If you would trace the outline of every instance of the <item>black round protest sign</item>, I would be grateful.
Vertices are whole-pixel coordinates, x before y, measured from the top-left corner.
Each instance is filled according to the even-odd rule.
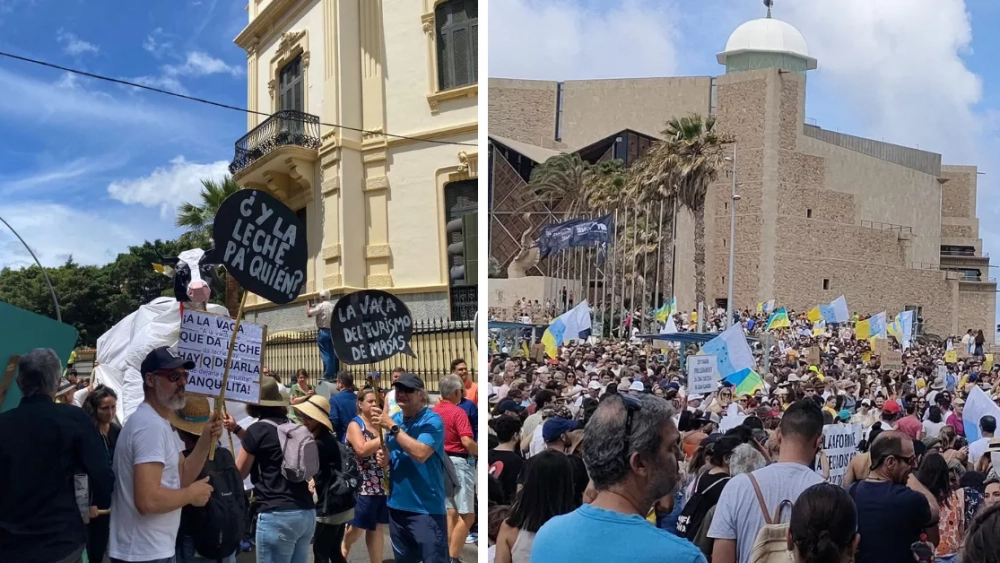
[[[270,194],[260,190],[244,189],[226,198],[217,212],[213,227],[214,250],[212,254],[213,263],[222,263],[243,288],[274,303],[283,304],[291,302],[300,294],[305,282],[307,265],[307,247],[305,227],[294,212]]]
[[[334,308],[331,323],[331,332],[335,352],[339,361],[352,365],[374,363],[387,359],[399,353],[415,356],[409,346],[413,330],[412,316],[406,305],[396,296],[380,290],[363,290],[340,297]]]

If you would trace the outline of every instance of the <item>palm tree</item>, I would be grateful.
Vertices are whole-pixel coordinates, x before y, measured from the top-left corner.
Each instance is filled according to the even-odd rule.
[[[675,203],[691,211],[695,219],[695,254],[696,298],[698,302],[705,302],[705,201],[709,185],[716,181],[725,158],[723,145],[732,141],[715,130],[716,121],[714,117],[704,118],[696,113],[668,120],[662,133],[664,140],[653,145],[640,161],[630,168],[629,194],[641,204],[660,198],[671,205]]]
[[[177,227],[185,227],[189,230],[181,236],[180,241],[193,247],[207,248],[213,244],[212,230],[216,214],[226,198],[242,189],[230,176],[225,175],[220,183],[213,180],[202,180],[201,204],[197,205],[187,202],[181,204],[177,211],[176,223]],[[226,286],[225,305],[231,316],[235,316],[238,309],[240,287],[235,279],[226,273]]]
[[[553,208],[560,205],[567,218],[575,218],[583,213],[613,208],[624,194],[625,180],[623,163],[619,160],[608,161],[592,164],[585,161],[576,153],[564,153],[550,158],[533,169],[529,183],[529,189],[532,193],[525,207],[543,203]]]

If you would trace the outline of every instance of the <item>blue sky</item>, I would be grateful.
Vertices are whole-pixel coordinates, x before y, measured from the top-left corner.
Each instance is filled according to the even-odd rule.
[[[1000,206],[1000,66],[1000,2],[993,0],[775,0],[774,15],[801,30],[820,66],[809,74],[806,114],[821,127],[942,153],[944,163],[976,165],[984,175],[979,176],[977,208],[984,248],[1000,266]],[[715,57],[737,25],[766,14],[761,0],[509,0],[490,2],[489,75],[497,77],[566,80],[571,79],[724,74]],[[997,268],[991,268],[990,277],[999,277]],[[518,33],[504,33],[499,30],[516,28]]]
[[[71,255],[80,263],[101,264],[112,260],[117,253],[148,239],[173,237],[181,232],[172,225],[176,205],[195,200],[202,178],[221,178],[233,154],[233,143],[246,132],[246,115],[99,81],[0,57],[0,82],[4,87],[0,110],[0,215],[18,229],[46,265],[56,265]],[[183,0],[108,3],[91,0],[0,0],[0,50],[243,107],[246,103],[246,54],[231,41],[246,24],[245,1]],[[31,259],[6,229],[0,228],[0,267],[25,265]]]

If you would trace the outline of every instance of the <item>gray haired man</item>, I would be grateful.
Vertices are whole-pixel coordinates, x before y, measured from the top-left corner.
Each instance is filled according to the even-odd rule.
[[[682,456],[679,433],[673,421],[674,409],[663,399],[649,394],[635,395],[623,394],[604,399],[586,424],[583,442],[583,456],[596,496],[590,504],[584,504],[573,512],[552,518],[540,528],[534,538],[531,561],[669,561],[673,563],[704,563],[705,558],[693,544],[664,530],[646,524],[645,519],[655,501],[675,492],[680,482],[679,467]]]
[[[474,434],[468,414],[457,405],[462,401],[465,389],[463,380],[458,376],[453,374],[441,378],[439,385],[441,400],[433,409],[443,420],[445,433],[444,449],[455,468],[459,486],[454,497],[447,499],[447,517],[449,533],[449,550],[452,561],[459,558],[467,536],[475,520],[476,510],[476,464],[478,453],[478,446],[474,439]]]
[[[19,359],[17,383],[24,397],[17,407],[0,415],[0,508],[0,561],[16,561],[26,563],[76,563],[81,561],[87,540],[87,531],[75,494],[75,475],[83,474],[88,477],[90,488],[90,517],[97,517],[96,508],[110,507],[114,479],[106,450],[96,426],[81,409],[69,404],[57,404],[54,399],[62,372],[61,361],[52,349],[34,349]]]

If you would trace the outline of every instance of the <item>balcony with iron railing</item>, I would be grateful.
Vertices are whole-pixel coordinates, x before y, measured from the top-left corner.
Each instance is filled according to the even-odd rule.
[[[236,176],[249,167],[282,147],[297,147],[317,151],[321,144],[319,116],[292,110],[283,110],[275,113],[245,135],[235,143],[235,155],[229,167],[230,173]]]

